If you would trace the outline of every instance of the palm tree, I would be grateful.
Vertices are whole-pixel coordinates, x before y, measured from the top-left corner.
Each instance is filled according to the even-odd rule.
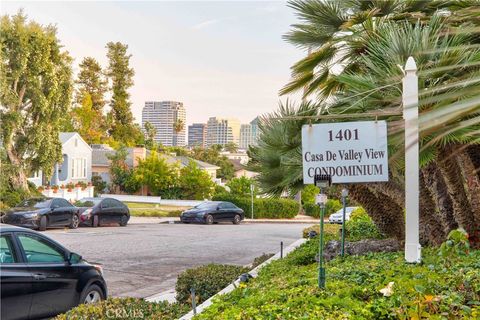
[[[474,4],[478,9],[479,1],[455,2],[456,8],[448,1],[294,1],[289,3],[297,12],[304,23],[295,25],[292,32],[286,36],[287,40],[301,47],[313,47],[313,53],[293,66],[293,80],[281,92],[285,93],[306,87],[305,94],[318,93],[318,104],[304,102],[296,109],[291,105],[281,106],[279,111],[262,119],[259,147],[252,150],[252,168],[262,172],[258,178],[263,189],[273,194],[297,190],[302,187],[300,140],[300,127],[307,122],[299,118],[288,121],[278,120],[281,116],[347,113],[357,113],[401,108],[401,88],[402,70],[397,66],[404,64],[408,56],[414,56],[418,64],[420,81],[421,177],[421,211],[422,237],[429,243],[438,244],[450,230],[459,225],[473,232],[480,224],[480,220],[474,208],[479,202],[480,193],[469,192],[465,187],[467,177],[473,175],[478,178],[478,154],[472,151],[480,139],[480,99],[476,96],[480,88],[480,52],[478,48],[479,38],[472,32],[458,32],[480,24],[478,17],[469,18],[469,11]],[[396,224],[403,223],[403,141],[403,121],[398,117],[383,117],[389,120],[389,143],[391,183],[352,186],[351,196],[364,206],[383,232],[400,237],[404,235]],[[342,63],[341,71],[331,73],[332,65]]]

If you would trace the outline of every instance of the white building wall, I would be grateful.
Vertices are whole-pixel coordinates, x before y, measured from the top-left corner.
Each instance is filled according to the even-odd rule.
[[[186,131],[186,111],[182,102],[170,101],[147,101],[142,111],[142,128],[144,128],[146,121],[150,122],[156,129],[158,131],[154,140],[161,143],[166,146],[184,146],[186,143],[185,139]],[[176,121],[182,121],[184,125],[183,130],[178,133],[175,132],[174,128]]]

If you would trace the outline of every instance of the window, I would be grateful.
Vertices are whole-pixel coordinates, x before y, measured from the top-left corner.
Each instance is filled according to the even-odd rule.
[[[16,262],[16,261],[12,248],[13,248],[10,236],[5,236],[5,235],[0,237],[0,264],[8,263],[12,263]]]
[[[64,253],[60,251],[47,241],[41,238],[36,236],[26,235],[20,235],[18,238],[22,246],[26,256],[27,263],[65,263]]]
[[[75,158],[73,159],[72,160],[72,178],[86,178],[87,174],[87,159],[85,158]]]
[[[72,207],[72,205],[66,200],[65,199],[57,198],[58,199],[54,199],[52,204],[52,208],[57,208]]]

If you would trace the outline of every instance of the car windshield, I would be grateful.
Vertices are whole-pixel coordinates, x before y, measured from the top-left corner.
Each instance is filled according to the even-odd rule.
[[[75,201],[75,206],[80,207],[92,207],[100,203],[103,199],[91,198],[84,198],[80,200],[79,199],[76,203]]]
[[[16,206],[18,208],[28,208],[32,207],[37,208],[47,208],[49,207],[51,203],[51,199],[46,199],[36,198],[34,199],[29,199],[25,200]]]
[[[194,207],[194,208],[199,209],[205,209],[215,207],[219,204],[211,202],[210,202],[204,202],[200,204]]]

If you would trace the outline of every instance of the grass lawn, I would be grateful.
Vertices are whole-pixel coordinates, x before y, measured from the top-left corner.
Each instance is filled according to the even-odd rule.
[[[326,264],[326,290],[319,289],[317,285],[318,277],[318,264],[314,261],[318,250],[318,238],[309,241],[283,260],[276,261],[264,268],[256,279],[242,285],[231,293],[216,299],[213,305],[194,319],[394,319],[480,319],[480,250],[473,250],[464,255],[452,255],[445,259],[439,256],[439,249],[426,248],[422,250],[423,260],[421,264],[409,265],[404,262],[403,252],[393,253],[379,253],[335,259]],[[328,239],[336,238],[338,233],[328,229]],[[385,295],[379,291],[387,287],[392,282],[391,291]]]
[[[124,202],[129,208],[132,216],[157,217],[178,217],[181,212],[189,208],[190,207],[168,206],[163,205],[148,203],[144,203]]]

